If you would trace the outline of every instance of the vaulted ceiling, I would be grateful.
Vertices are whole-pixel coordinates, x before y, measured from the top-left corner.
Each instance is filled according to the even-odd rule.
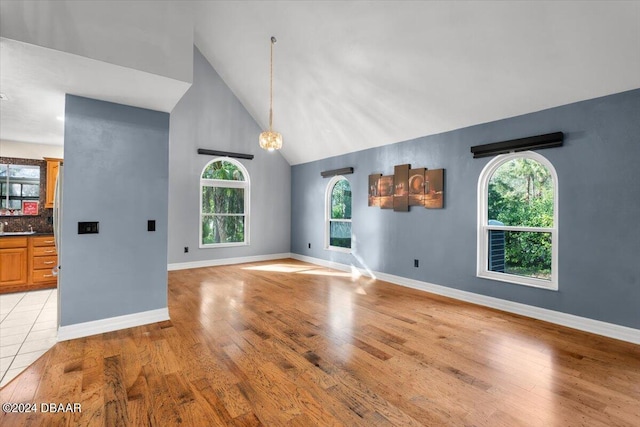
[[[270,36],[277,36],[274,57],[274,129],[282,133],[284,141],[283,155],[292,165],[526,113],[640,87],[640,2],[532,2],[308,1],[205,1],[181,3],[193,7],[194,42],[261,127],[268,127]],[[109,32],[110,24],[105,21],[103,31]]]

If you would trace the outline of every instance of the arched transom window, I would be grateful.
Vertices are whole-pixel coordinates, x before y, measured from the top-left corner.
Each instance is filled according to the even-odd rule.
[[[347,251],[351,251],[351,218],[352,196],[350,183],[347,179],[341,176],[337,176],[332,178],[327,187],[325,207],[325,247],[328,249]]]
[[[205,166],[201,175],[200,184],[200,247],[214,247],[244,245],[249,244],[249,200],[250,184],[248,172],[242,164],[232,158],[216,158]]]
[[[523,152],[498,156],[486,165],[480,176],[478,187],[478,249],[477,272],[478,277],[556,290],[558,289],[558,181],[554,167],[546,158],[535,152]]]

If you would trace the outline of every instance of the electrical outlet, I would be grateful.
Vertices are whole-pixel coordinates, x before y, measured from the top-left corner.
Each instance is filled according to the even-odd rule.
[[[189,247],[184,247],[184,253],[188,253],[189,251]]]
[[[308,243],[308,247],[310,250],[311,246],[311,243]]]
[[[414,267],[417,267],[415,268],[419,267],[419,261],[418,259],[414,259]]]

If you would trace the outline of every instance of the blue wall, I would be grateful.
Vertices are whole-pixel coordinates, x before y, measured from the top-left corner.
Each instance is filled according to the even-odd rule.
[[[372,270],[630,327],[640,328],[640,182],[640,89],[529,114],[313,162],[292,167],[292,208],[291,251],[297,254],[368,268]],[[559,186],[559,292],[476,278],[476,261],[477,186],[480,173],[490,159],[472,159],[470,146],[548,133],[557,131],[565,132],[564,147],[539,151],[557,168]],[[392,174],[394,165],[409,163],[414,167],[445,168],[445,209],[435,210],[413,207],[406,213],[366,206],[368,175],[373,173]],[[324,195],[328,180],[320,176],[321,171],[348,166],[356,168],[354,174],[349,176],[353,193],[353,232],[356,242],[354,255],[324,250]],[[413,259],[420,259],[420,268],[413,268]]]
[[[258,139],[261,129],[244,107],[200,52],[194,47],[194,71],[193,84],[171,113],[170,125],[169,218],[169,264],[283,253],[289,253],[290,231],[290,166],[279,152],[267,152],[259,147]],[[248,169],[251,184],[250,219],[250,245],[244,246],[199,249],[199,190],[200,176],[204,167],[214,157],[196,154],[198,148],[253,154],[254,160],[237,159]],[[184,247],[189,247],[189,253],[184,253]]]
[[[68,95],[66,99],[65,126],[63,205],[60,299],[61,315],[60,324],[64,326],[167,307],[167,231],[169,114]],[[78,235],[78,221],[99,221],[99,234]],[[148,219],[156,219],[156,232],[147,232]]]

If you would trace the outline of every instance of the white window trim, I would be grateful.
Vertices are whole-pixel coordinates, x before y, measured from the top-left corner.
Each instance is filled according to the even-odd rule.
[[[228,247],[245,246],[249,245],[250,227],[250,177],[246,168],[238,161],[229,157],[217,157],[208,162],[203,168],[200,174],[199,195],[199,207],[198,230],[199,248],[221,248]],[[244,242],[219,243],[202,244],[202,219],[203,215],[202,208],[202,188],[204,185],[208,186],[232,188],[244,188],[244,216],[245,220],[244,229]],[[218,161],[228,162],[233,164],[239,168],[245,179],[244,181],[209,179],[201,178],[204,172],[209,165]],[[240,216],[240,214],[229,214],[229,216]]]
[[[337,175],[332,178],[326,187],[325,196],[325,242],[324,246],[326,250],[330,250],[338,252],[351,253],[353,249],[353,245],[354,241],[353,236],[353,229],[351,235],[351,248],[345,248],[330,245],[330,222],[347,222],[352,223],[352,219],[331,219],[331,197],[333,189],[337,182],[345,179],[351,186],[351,182],[343,176]],[[353,204],[353,197],[352,202]]]
[[[486,165],[479,176],[477,196],[478,201],[477,228],[477,277],[550,290],[558,290],[558,214],[559,208],[558,199],[558,179],[556,171],[552,164],[543,156],[535,152],[527,151],[523,152],[505,154],[497,156]],[[531,159],[538,162],[547,168],[552,177],[554,201],[553,228],[535,227],[501,226],[488,226],[488,190],[489,180],[497,169],[505,163],[517,158]],[[521,276],[505,273],[495,272],[488,270],[488,238],[489,230],[522,231],[545,232],[551,233],[552,254],[551,269],[551,280],[546,280]]]

